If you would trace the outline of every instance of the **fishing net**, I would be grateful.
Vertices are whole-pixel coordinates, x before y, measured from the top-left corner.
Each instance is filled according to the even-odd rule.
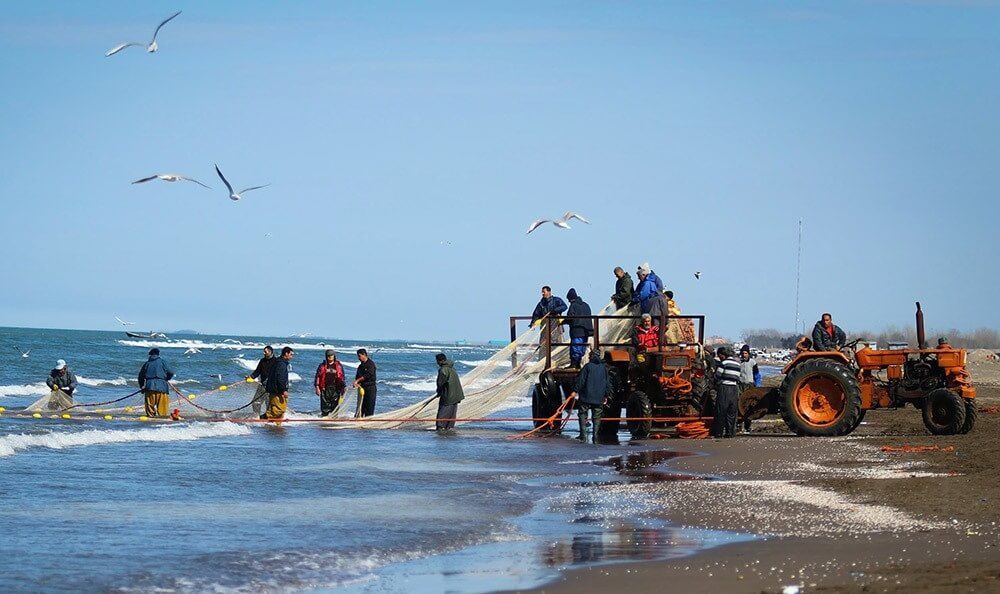
[[[510,403],[521,401],[529,395],[539,375],[546,367],[545,345],[539,343],[545,325],[530,328],[483,363],[461,377],[465,397],[460,406],[461,417],[466,419],[483,418]],[[427,426],[437,415],[435,396],[431,395],[412,405],[368,417],[361,421],[333,422],[325,426],[335,428],[397,429],[405,427],[418,428]],[[599,320],[599,333],[602,344],[628,341],[634,321],[629,319]],[[566,345],[552,348],[552,366],[560,367],[569,364],[569,349]],[[631,314],[627,307],[616,311],[610,303],[599,313],[603,315],[627,316]]]

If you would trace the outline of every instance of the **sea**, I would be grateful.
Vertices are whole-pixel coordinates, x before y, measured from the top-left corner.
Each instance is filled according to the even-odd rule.
[[[309,423],[276,426],[228,422],[182,421],[152,425],[131,418],[93,419],[32,418],[15,414],[48,392],[44,380],[60,358],[79,376],[76,402],[108,401],[137,390],[136,374],[154,345],[177,373],[174,381],[190,394],[242,379],[253,368],[264,344],[295,347],[290,407],[299,412],[319,411],[310,379],[326,348],[336,349],[350,379],[357,365],[354,350],[367,347],[378,367],[378,412],[409,405],[433,393],[437,353],[444,352],[464,374],[494,355],[496,347],[411,341],[375,342],[315,338],[179,334],[157,339],[127,338],[123,332],[0,328],[0,433],[0,592],[486,592],[542,586],[570,568],[684,556],[724,544],[749,539],[751,535],[683,528],[660,521],[644,501],[601,497],[606,485],[670,478],[669,455],[649,444],[631,443],[625,433],[617,445],[582,444],[568,435],[544,439],[511,439],[531,427],[520,420],[461,425],[452,436],[416,428],[396,430],[328,429]],[[505,404],[494,416],[530,417],[530,399],[525,395]]]

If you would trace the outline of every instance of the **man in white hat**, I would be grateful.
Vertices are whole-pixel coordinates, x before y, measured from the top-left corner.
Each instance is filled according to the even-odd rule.
[[[50,373],[49,379],[47,377],[46,383],[51,390],[56,391],[61,391],[71,398],[78,384],[77,379],[73,372],[68,368],[66,362],[61,359],[57,361],[55,368]]]

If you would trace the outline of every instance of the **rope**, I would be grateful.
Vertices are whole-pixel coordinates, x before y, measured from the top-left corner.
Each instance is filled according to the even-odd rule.
[[[104,406],[109,404],[113,404],[119,402],[136,395],[142,391],[137,389],[136,391],[123,397],[108,401],[103,402],[91,403],[78,403],[62,409],[60,409],[60,412],[69,410],[75,408],[85,406]]]
[[[523,434],[508,439],[521,439],[526,438],[546,427],[552,428],[554,432],[561,431],[568,421],[570,416],[568,413],[566,419],[561,422],[558,430],[556,430],[554,425],[557,418],[561,417],[562,414],[572,402],[576,400],[576,396],[572,395],[564,401],[551,416],[545,419],[545,423],[540,425],[529,431]]]
[[[228,414],[248,408],[253,404],[254,400],[252,399],[246,404],[237,408],[225,410],[218,410],[205,407],[194,402],[171,383],[168,382],[169,387],[181,398],[194,407],[203,411],[215,414]],[[202,395],[220,391],[221,390],[217,389],[199,394]],[[238,384],[230,384],[234,386]]]
[[[692,392],[693,386],[691,382],[680,375],[683,370],[677,369],[673,376],[661,380],[663,386],[669,389],[676,391],[680,394],[687,394]]]

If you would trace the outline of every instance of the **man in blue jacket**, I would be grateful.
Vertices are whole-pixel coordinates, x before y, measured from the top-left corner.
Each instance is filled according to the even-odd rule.
[[[640,306],[640,313],[649,313],[654,300],[662,293],[663,287],[662,281],[650,268],[649,263],[644,263],[638,267],[637,273],[640,281],[633,294],[632,303],[638,303]]]
[[[165,361],[160,358],[160,352],[158,348],[154,348],[149,351],[149,357],[146,363],[141,367],[138,377],[138,382],[145,398],[145,412],[147,417],[166,417],[169,403],[169,392],[170,388],[168,382],[175,376]]]
[[[550,330],[550,342],[555,343],[562,342],[562,331],[560,322],[556,318],[561,314],[567,310],[567,305],[561,298],[552,295],[550,286],[542,286],[541,299],[533,311],[531,322],[532,326],[543,323],[543,319],[547,316]],[[540,342],[544,342],[544,337],[540,337]]]
[[[280,419],[284,417],[287,408],[289,381],[289,365],[295,353],[291,347],[285,346],[281,352],[281,357],[276,360],[267,379],[265,387],[268,394],[268,405],[266,411],[261,415],[261,419]]]

